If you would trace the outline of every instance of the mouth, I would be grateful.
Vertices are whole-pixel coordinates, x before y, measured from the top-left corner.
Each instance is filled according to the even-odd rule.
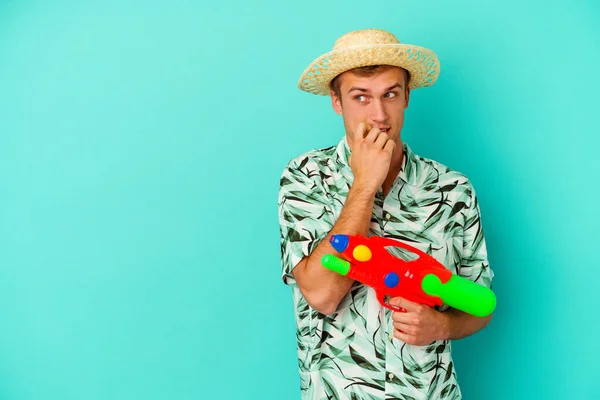
[[[389,127],[385,128],[381,127],[377,128],[382,132],[387,133],[389,133],[390,129]]]

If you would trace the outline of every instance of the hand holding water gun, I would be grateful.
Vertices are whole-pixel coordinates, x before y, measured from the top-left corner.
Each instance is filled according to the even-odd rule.
[[[344,256],[344,260],[328,253],[322,259],[322,265],[327,268],[371,287],[375,290],[379,301],[383,306],[394,311],[405,311],[387,303],[387,297],[402,297],[410,301],[431,306],[440,306],[444,304],[474,316],[485,317],[492,313],[496,305],[495,293],[489,288],[452,273],[433,257],[409,245],[394,239],[374,236],[369,238],[359,235],[336,234],[331,236],[329,241],[333,248]],[[417,255],[417,259],[407,261],[392,254],[393,249],[399,247]]]

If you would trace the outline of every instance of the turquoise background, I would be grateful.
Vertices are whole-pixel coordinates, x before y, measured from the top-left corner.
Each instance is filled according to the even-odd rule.
[[[595,1],[439,1],[331,2],[71,1],[1,1],[0,7],[0,399],[297,399],[299,389],[291,292],[280,281],[277,193],[280,173],[288,159],[311,148],[336,144],[343,133],[340,117],[332,112],[329,100],[298,91],[297,79],[310,60],[331,48],[338,35],[357,28],[378,27],[391,30],[401,41],[433,48],[441,59],[441,77],[434,87],[413,92],[403,135],[417,153],[440,161],[469,175],[480,198],[499,304],[489,328],[455,344],[455,358],[465,399],[600,399],[599,334],[598,190],[600,8]]]

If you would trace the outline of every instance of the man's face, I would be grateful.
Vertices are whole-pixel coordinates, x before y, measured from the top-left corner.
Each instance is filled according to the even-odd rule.
[[[357,125],[361,122],[365,122],[386,132],[391,139],[399,143],[400,134],[404,120],[404,110],[408,107],[409,95],[409,90],[406,86],[404,70],[397,68],[389,68],[368,77],[354,75],[351,71],[343,73],[340,77],[340,97],[331,92],[332,104],[335,112],[343,116],[345,128],[351,142],[354,138]]]

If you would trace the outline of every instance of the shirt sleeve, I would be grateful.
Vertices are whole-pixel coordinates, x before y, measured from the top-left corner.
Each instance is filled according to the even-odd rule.
[[[320,180],[320,172],[315,161],[306,156],[290,161],[284,170],[280,180],[280,185],[278,199],[281,251],[282,280],[286,284],[294,284],[295,281],[291,272],[303,257],[310,255],[332,228],[334,223],[332,210],[327,196]]]
[[[464,226],[463,247],[460,275],[470,280],[491,288],[494,274],[489,262],[479,203],[474,189],[470,187],[470,204],[467,210]]]

